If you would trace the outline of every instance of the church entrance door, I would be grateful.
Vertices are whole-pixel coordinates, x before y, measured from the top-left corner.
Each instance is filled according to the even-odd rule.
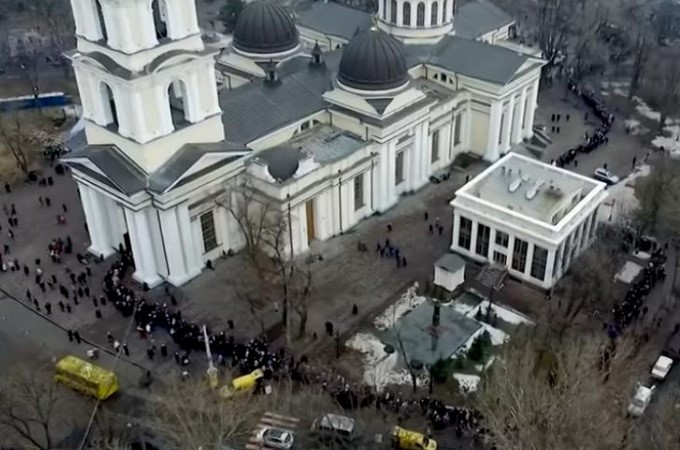
[[[314,201],[313,199],[306,202],[306,214],[307,230],[308,244],[316,238],[315,230],[314,213]]]

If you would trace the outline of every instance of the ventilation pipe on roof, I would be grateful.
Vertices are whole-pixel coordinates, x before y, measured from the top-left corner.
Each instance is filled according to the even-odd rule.
[[[323,53],[318,43],[318,41],[316,41],[311,53],[312,57],[312,65],[317,67],[320,66],[324,65],[324,62],[322,57],[322,53]]]
[[[271,58],[266,64],[264,68],[266,75],[266,82],[271,83],[276,83],[278,80],[278,76],[276,68],[276,64]]]

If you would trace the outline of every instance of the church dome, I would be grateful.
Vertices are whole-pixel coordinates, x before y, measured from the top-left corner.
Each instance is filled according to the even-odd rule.
[[[356,89],[374,91],[394,89],[403,85],[409,80],[409,75],[402,43],[391,36],[374,28],[370,28],[354,36],[344,49],[339,67],[338,80],[344,85]]]
[[[281,6],[265,1],[258,0],[247,5],[240,14],[233,35],[233,44],[235,48],[244,52],[262,54],[271,54],[285,52],[293,49],[298,46],[298,32],[293,20],[286,10]]]

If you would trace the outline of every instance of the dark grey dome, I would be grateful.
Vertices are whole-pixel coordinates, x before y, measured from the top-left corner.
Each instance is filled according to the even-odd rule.
[[[338,80],[343,84],[350,87],[365,90],[386,90],[401,86],[407,82],[409,77],[405,56],[402,43],[393,37],[372,27],[354,36],[344,49],[339,67]]]
[[[286,181],[294,175],[299,167],[300,160],[304,157],[303,153],[299,148],[289,147],[276,147],[260,152],[257,156],[267,164],[267,169],[271,176],[277,180]]]
[[[298,32],[293,20],[286,10],[281,6],[264,1],[255,1],[245,6],[239,17],[233,35],[233,46],[242,51],[252,53],[267,54],[283,52],[293,49],[298,45]]]

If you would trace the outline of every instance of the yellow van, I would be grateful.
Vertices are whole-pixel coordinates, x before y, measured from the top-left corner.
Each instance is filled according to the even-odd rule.
[[[103,400],[108,398],[119,390],[118,379],[114,373],[74,356],[66,356],[57,362],[55,371],[54,380],[98,399]]]
[[[402,428],[398,426],[394,426],[392,433],[392,439],[394,447],[403,450],[437,450],[437,444],[435,440],[427,437],[420,433]]]
[[[250,373],[233,379],[231,383],[220,388],[219,395],[223,398],[228,399],[240,392],[249,392],[255,389],[259,379],[263,378],[264,374],[262,370],[257,369]]]

